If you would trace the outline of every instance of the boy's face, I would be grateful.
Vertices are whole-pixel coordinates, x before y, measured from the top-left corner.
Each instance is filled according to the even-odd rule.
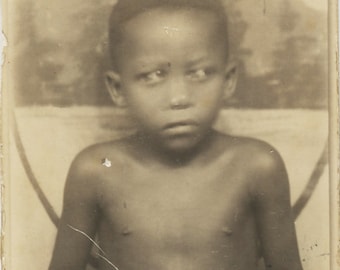
[[[161,9],[154,9],[139,15],[128,22],[124,27],[123,40],[118,61],[118,73],[108,72],[107,81],[114,101],[119,104],[126,104],[139,126],[139,130],[152,138],[154,143],[169,151],[181,152],[190,150],[200,143],[208,133],[216,117],[225,97],[231,94],[235,85],[234,80],[235,67],[227,64],[227,56],[224,39],[220,37],[220,32],[213,14],[208,12],[195,10],[173,11]]]

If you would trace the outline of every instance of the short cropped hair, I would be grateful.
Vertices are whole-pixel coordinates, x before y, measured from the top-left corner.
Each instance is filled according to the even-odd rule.
[[[159,8],[163,8],[173,10],[187,9],[188,10],[192,9],[206,11],[213,13],[217,20],[220,26],[221,36],[225,44],[226,54],[228,54],[228,18],[224,6],[220,0],[118,0],[113,9],[109,21],[109,50],[113,68],[117,69],[117,50],[122,42],[123,36],[123,27],[128,21],[149,10]]]

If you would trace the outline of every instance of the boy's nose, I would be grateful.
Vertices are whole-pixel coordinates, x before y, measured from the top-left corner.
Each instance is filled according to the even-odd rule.
[[[184,109],[188,108],[188,107],[192,106],[192,102],[190,98],[189,90],[184,80],[182,80],[178,79],[178,80],[173,81],[170,86],[170,98],[170,108],[175,110]]]

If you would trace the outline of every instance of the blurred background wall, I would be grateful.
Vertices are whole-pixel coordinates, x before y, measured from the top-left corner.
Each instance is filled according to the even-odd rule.
[[[236,95],[226,105],[236,107],[277,108],[326,108],[327,101],[327,0],[244,0],[232,1],[224,0],[230,19],[230,45],[233,56],[240,61],[240,78]],[[79,105],[111,105],[103,83],[103,73],[109,66],[107,47],[108,17],[115,0],[100,0],[92,1],[70,0],[55,1],[37,0],[12,0],[11,4],[13,11],[11,33],[13,37],[11,44],[14,53],[11,60],[16,71],[15,89],[16,103],[20,105],[54,105],[58,106]]]

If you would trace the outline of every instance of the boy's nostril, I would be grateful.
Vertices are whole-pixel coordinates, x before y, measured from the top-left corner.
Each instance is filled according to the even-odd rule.
[[[171,102],[170,107],[171,105],[171,109],[184,109],[190,106],[190,102],[189,102],[188,98],[183,96],[183,97],[175,99],[172,99]]]
[[[171,108],[174,109],[184,109],[190,106],[187,106],[189,105],[178,104],[174,105],[172,105]]]

